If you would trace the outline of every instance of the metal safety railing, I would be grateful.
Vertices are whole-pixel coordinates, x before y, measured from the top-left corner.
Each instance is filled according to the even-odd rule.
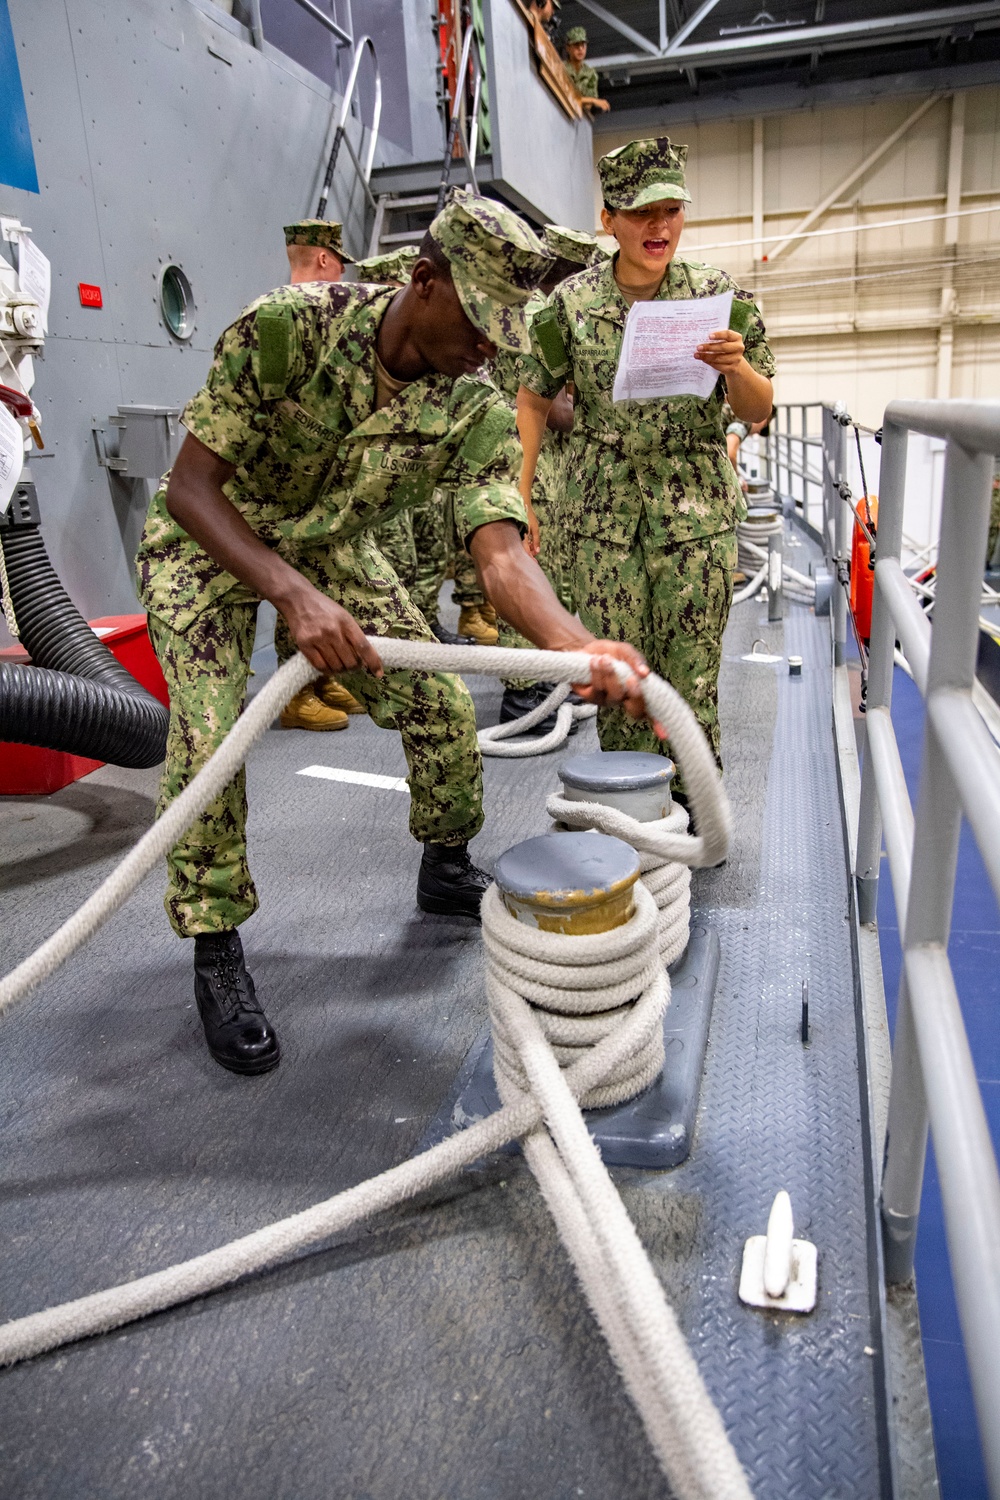
[[[912,1277],[929,1124],[935,1147],[951,1267],[991,1495],[1000,1500],[1000,1176],[947,951],[963,812],[973,830],[994,890],[1000,900],[1000,754],[973,700],[983,568],[987,542],[994,456],[1000,453],[1000,402],[928,401],[893,403],[885,410],[867,693],[867,748],[863,768],[855,872],[861,921],[874,920],[883,835],[902,936],[903,964],[896,1023],[881,1203],[887,1281],[900,1285]],[[945,439],[946,447],[933,629],[901,567],[906,460],[909,432]],[[911,806],[890,713],[897,638],[927,707],[916,816]]]
[[[456,93],[443,161],[435,213],[440,213],[446,203],[456,142],[460,143],[468,172],[469,184],[474,194],[479,192],[475,169],[478,145],[480,107],[484,70],[479,42],[474,23],[470,17],[466,28],[456,80]],[[471,128],[467,131],[465,94],[470,65],[472,69],[472,89]]]
[[[341,145],[346,146],[356,170],[363,191],[370,207],[376,209],[377,205],[369,185],[378,137],[382,106],[382,84],[375,46],[370,37],[366,35],[359,40],[355,47],[347,83],[338,116],[330,154],[317,206],[316,217],[324,218]],[[360,68],[366,49],[370,53],[374,74],[374,104],[367,151],[362,163],[347,133],[347,124],[358,83]],[[362,139],[365,130],[362,124]]]
[[[824,503],[822,461],[824,433],[817,418],[827,409],[822,402],[776,405],[766,441],[766,457],[768,477],[777,495],[797,508],[808,528],[817,536],[822,532]]]
[[[346,29],[311,0],[296,0],[297,4],[332,35],[338,48],[352,48],[352,61],[340,106],[334,105],[337,118],[330,152],[316,210],[316,218],[325,218],[336,165],[342,145],[346,145],[368,205],[375,210],[376,203],[369,186],[378,139],[382,107],[382,84],[376,49],[370,36],[365,35],[355,42],[352,20],[350,31]],[[360,68],[366,51],[370,54],[374,77],[374,99],[368,144],[363,163],[347,133],[347,125],[358,86]],[[255,47],[262,49],[265,41],[260,0],[248,0],[251,36]],[[362,122],[360,148],[365,128]]]

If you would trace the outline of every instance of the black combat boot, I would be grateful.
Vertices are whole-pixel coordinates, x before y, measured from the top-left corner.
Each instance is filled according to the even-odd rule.
[[[448,645],[475,645],[476,641],[471,637],[454,633],[440,623],[439,618],[429,622],[432,633],[438,642]]]
[[[521,689],[506,688],[503,695],[499,716],[499,723],[503,724],[522,718],[539,706],[553,690],[555,684],[540,682]],[[526,733],[539,738],[555,729],[557,721],[557,709],[553,711]],[[571,728],[570,733],[575,731],[575,723]]]
[[[237,930],[222,933],[197,935],[195,939],[195,996],[211,1055],[221,1066],[240,1074],[259,1074],[275,1068],[280,1060],[280,1043],[256,999],[253,981],[245,966],[242,944]]]
[[[424,845],[424,851],[418,875],[417,904],[423,911],[445,915],[461,915],[479,919],[481,899],[492,878],[474,864],[469,856],[467,844],[447,846],[427,841]]]

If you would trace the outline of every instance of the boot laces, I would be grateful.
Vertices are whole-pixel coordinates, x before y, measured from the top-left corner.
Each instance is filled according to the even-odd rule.
[[[228,1021],[236,1018],[240,1012],[260,1013],[260,1008],[252,998],[245,984],[239,960],[232,952],[223,952],[216,959],[213,969],[213,977],[226,1011],[225,1019]]]

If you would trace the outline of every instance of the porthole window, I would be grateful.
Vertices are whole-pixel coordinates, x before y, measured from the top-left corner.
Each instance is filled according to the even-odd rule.
[[[171,333],[179,340],[189,340],[194,330],[195,304],[191,285],[184,271],[176,264],[167,264],[162,271],[160,287],[160,305],[163,319]]]

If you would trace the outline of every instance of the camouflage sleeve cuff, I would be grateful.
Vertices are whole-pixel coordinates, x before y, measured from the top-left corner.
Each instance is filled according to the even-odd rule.
[[[475,530],[485,524],[500,521],[514,521],[523,535],[527,528],[527,518],[522,498],[514,485],[496,483],[484,486],[460,488],[453,491],[453,498],[456,529],[464,544]]]
[[[522,356],[519,369],[520,384],[533,393],[546,399],[554,399],[566,382],[566,377],[554,378],[541,362],[532,356]]]
[[[727,425],[725,431],[726,435],[735,434],[743,441],[749,436],[750,430],[750,426],[742,421],[734,420]]]
[[[763,340],[756,346],[745,349],[744,356],[747,362],[756,373],[768,378],[773,378],[776,368],[774,357],[767,343]]]
[[[251,412],[237,408],[218,393],[204,386],[186,405],[181,415],[181,421],[185,428],[207,448],[225,461],[239,466],[247,462],[260,446],[262,435],[256,426]]]

